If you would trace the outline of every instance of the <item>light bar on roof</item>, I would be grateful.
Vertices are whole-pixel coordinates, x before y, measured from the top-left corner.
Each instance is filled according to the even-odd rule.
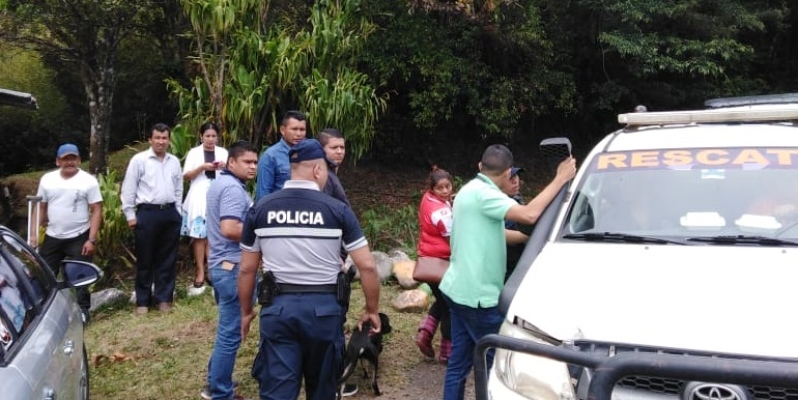
[[[619,114],[618,119],[619,123],[631,126],[656,125],[700,123],[745,122],[784,121],[798,120],[798,105],[793,106],[771,107],[759,109],[755,108],[737,109],[716,109],[689,111],[663,112],[646,112]]]

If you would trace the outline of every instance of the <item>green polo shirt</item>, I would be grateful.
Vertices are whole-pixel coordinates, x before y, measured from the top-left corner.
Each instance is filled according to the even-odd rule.
[[[462,188],[457,194],[453,207],[453,226],[450,240],[451,248],[450,265],[440,284],[440,290],[456,303],[473,308],[497,306],[500,293],[503,286],[506,269],[506,245],[504,220],[509,208],[518,203],[505,194],[485,175],[479,174]]]

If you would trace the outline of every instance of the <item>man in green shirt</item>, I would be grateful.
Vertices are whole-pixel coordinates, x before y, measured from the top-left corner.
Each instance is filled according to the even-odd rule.
[[[444,400],[463,400],[466,379],[473,365],[472,357],[475,344],[482,336],[498,332],[503,317],[497,310],[499,295],[504,283],[506,259],[505,219],[526,224],[534,224],[562,187],[575,176],[576,162],[572,157],[560,162],[554,180],[526,205],[519,204],[503,192],[510,184],[513,156],[509,149],[502,145],[492,145],[486,149],[479,164],[480,173],[458,192],[453,208],[453,227],[450,241],[452,250],[450,265],[440,284],[440,288],[450,306],[451,318],[452,353],[448,363],[444,387]],[[492,364],[493,352],[488,353],[488,368]]]

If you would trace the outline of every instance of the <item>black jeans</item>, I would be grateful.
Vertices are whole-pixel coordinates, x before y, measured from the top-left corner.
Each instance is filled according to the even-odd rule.
[[[140,208],[136,214],[137,224],[135,230],[136,279],[135,283],[136,301],[137,306],[148,306],[154,303],[173,302],[176,276],[176,266],[180,229],[182,219],[175,206],[162,209],[148,208]],[[154,292],[151,290],[154,283]]]
[[[45,238],[38,251],[40,255],[50,267],[54,274],[58,275],[61,263],[65,259],[70,259],[84,261],[91,261],[91,257],[82,255],[82,249],[89,237],[89,232],[88,230],[74,238],[60,239],[45,235]],[[76,288],[76,294],[78,303],[81,309],[85,311],[89,310],[91,303],[91,295],[88,287]]]
[[[443,296],[438,284],[428,284],[435,298],[435,303],[429,308],[428,314],[436,318],[440,323],[440,328],[441,334],[446,340],[451,340],[451,330],[450,313],[448,305]]]

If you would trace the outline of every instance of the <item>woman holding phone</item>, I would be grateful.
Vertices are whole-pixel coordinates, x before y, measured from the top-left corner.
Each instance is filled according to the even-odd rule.
[[[205,275],[207,252],[206,210],[206,196],[211,183],[225,166],[228,155],[227,149],[217,146],[219,134],[219,129],[214,123],[204,123],[200,128],[200,145],[191,149],[186,156],[183,169],[183,177],[191,183],[183,204],[182,214],[183,220],[181,231],[181,235],[191,237],[190,245],[195,263],[196,270],[193,285],[189,287],[188,294],[192,296],[202,294],[205,289]]]

